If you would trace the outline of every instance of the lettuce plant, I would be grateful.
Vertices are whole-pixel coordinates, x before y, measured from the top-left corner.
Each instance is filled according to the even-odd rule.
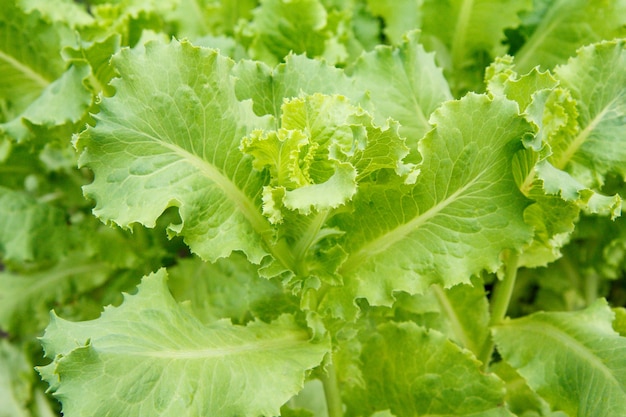
[[[0,416],[354,416],[621,417],[626,415],[626,225],[620,216],[626,175],[626,0],[533,0],[418,1],[408,0],[92,0],[0,0]]]

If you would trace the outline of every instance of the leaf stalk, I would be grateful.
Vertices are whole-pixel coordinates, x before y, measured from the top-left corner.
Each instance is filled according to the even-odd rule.
[[[335,368],[331,360],[329,360],[325,367],[325,374],[323,371],[321,378],[324,390],[328,413],[328,417],[343,417],[343,406]]]
[[[519,254],[513,251],[508,253],[507,259],[505,263],[505,271],[503,279],[495,285],[493,296],[491,298],[491,317],[489,323],[489,328],[501,323],[505,318],[512,296],[516,281],[517,273],[519,262]],[[484,371],[488,368],[495,346],[494,342],[490,334],[487,338],[482,348],[478,359],[482,361]]]

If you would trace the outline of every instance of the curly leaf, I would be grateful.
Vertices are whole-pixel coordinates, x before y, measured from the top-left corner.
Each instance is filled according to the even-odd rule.
[[[431,118],[436,127],[420,143],[420,151],[424,160],[416,184],[409,187],[394,179],[384,180],[362,186],[354,201],[355,213],[337,217],[337,225],[348,232],[341,244],[349,256],[339,269],[348,286],[337,291],[352,291],[352,297],[366,297],[371,304],[391,305],[394,291],[421,293],[433,283],[439,283],[447,287],[463,282],[468,283],[471,275],[484,270],[496,270],[500,264],[499,256],[503,249],[518,249],[532,237],[531,230],[523,221],[523,213],[528,203],[516,186],[512,172],[512,157],[522,146],[522,139],[531,129],[518,113],[516,104],[500,97],[492,100],[485,96],[469,95],[461,100],[444,104]],[[331,290],[328,300],[332,309],[350,297],[336,294]]]

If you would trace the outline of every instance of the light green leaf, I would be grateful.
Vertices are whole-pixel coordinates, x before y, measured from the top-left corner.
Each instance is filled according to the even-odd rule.
[[[440,332],[460,346],[473,352],[477,357],[480,353],[483,343],[490,337],[488,328],[490,316],[489,311],[489,305],[482,280],[474,279],[471,284],[459,284],[449,289],[445,289],[436,284],[430,287],[425,294],[409,296],[405,294],[399,294],[398,299],[394,305],[395,317],[400,317],[411,320],[429,329],[433,329]]]
[[[174,266],[168,269],[168,285],[175,299],[180,302],[189,301],[189,307],[196,317],[204,323],[209,323],[228,317],[234,324],[243,324],[255,318],[268,322],[273,320],[284,313],[290,313],[298,309],[298,300],[284,291],[281,283],[277,280],[269,280],[259,277],[257,272],[258,266],[251,264],[242,254],[234,253],[228,258],[219,260],[215,263],[208,263],[196,258],[182,259]]]
[[[32,366],[24,353],[17,346],[10,344],[7,340],[0,339],[0,405],[0,417],[30,417],[31,415],[28,409],[28,405],[31,401],[34,376],[32,372]]]
[[[252,99],[254,111],[258,115],[274,115],[277,125],[281,116],[281,110],[284,100],[317,93],[331,95],[337,94],[345,96],[354,104],[361,104],[364,108],[369,109],[366,105],[367,101],[364,97],[364,92],[356,86],[354,80],[350,79],[342,70],[329,65],[321,60],[310,59],[304,56],[290,54],[285,58],[285,62],[272,68],[259,61],[240,61],[233,69],[233,75],[237,77],[236,84],[237,97],[241,100],[246,99]]]
[[[251,24],[246,29],[253,34],[253,42],[251,46],[251,54],[254,58],[270,63],[279,63],[290,53],[301,54],[305,53],[310,57],[320,57],[325,51],[325,42],[329,37],[327,31],[328,15],[326,10],[319,0],[261,0],[260,7],[253,11],[254,16]]]
[[[408,181],[414,181],[414,167],[402,161],[409,152],[403,140],[397,133],[397,125],[380,128],[374,125],[371,116],[350,104],[343,96],[314,95],[285,101],[282,108],[281,127],[278,131],[256,131],[242,141],[242,150],[254,156],[254,167],[259,170],[267,168],[270,174],[270,186],[264,188],[264,212],[273,223],[282,222],[281,206],[308,216],[312,212],[334,209],[347,203],[357,191],[357,181],[381,169],[394,169],[398,174],[406,176]]]
[[[72,297],[101,285],[112,271],[112,267],[104,262],[91,259],[83,253],[75,253],[52,267],[30,273],[20,273],[8,271],[0,271],[0,327],[16,335],[24,335],[29,336],[38,334],[48,324],[50,308],[64,302]]]
[[[67,229],[62,226],[66,223],[64,211],[49,204],[41,203],[25,192],[11,190],[0,186],[0,259],[6,262],[49,261],[55,259],[63,253],[67,246],[64,246]]]
[[[626,339],[618,335],[612,328],[613,314],[604,301],[598,301],[585,310],[573,312],[537,313],[520,319],[508,320],[494,328],[494,336],[500,355],[525,378],[531,388],[548,401],[554,409],[564,410],[568,415],[617,417],[626,414]]]
[[[252,16],[252,11],[258,4],[258,0],[224,0],[220,1],[212,0],[180,0],[176,8],[172,13],[168,13],[166,17],[169,20],[176,26],[176,35],[180,38],[188,38],[193,40],[195,45],[197,39],[207,35],[233,35],[238,24],[242,19],[245,21],[250,20]]]
[[[468,91],[482,91],[483,70],[495,57],[504,53],[504,29],[517,27],[520,21],[518,15],[520,11],[530,8],[531,0],[458,0],[450,1],[428,0],[423,4],[422,33],[421,39],[429,51],[436,51],[439,63],[447,72],[453,91],[458,97]]]
[[[552,412],[548,403],[528,387],[525,380],[509,365],[505,361],[500,361],[490,366],[490,370],[498,375],[506,384],[506,399],[507,408],[517,416],[522,417],[569,417],[561,411]]]
[[[86,130],[78,139],[76,146],[82,153],[79,163],[95,172],[94,182],[84,188],[85,195],[97,201],[93,212],[105,222],[114,222],[126,228],[137,222],[152,228],[167,207],[178,207],[182,223],[170,226],[170,231],[185,236],[185,241],[195,253],[210,261],[227,256],[234,250],[243,250],[252,261],[257,263],[267,254],[264,240],[271,237],[270,223],[261,214],[260,190],[265,183],[264,175],[252,169],[251,158],[242,156],[238,149],[241,139],[254,129],[268,127],[271,120],[253,115],[250,103],[240,103],[235,96],[233,81],[230,72],[233,62],[214,51],[175,41],[168,45],[151,42],[142,50],[124,50],[114,57],[114,65],[123,78],[113,81],[117,92],[115,96],[102,102],[96,125]]]
[[[380,46],[373,51],[365,54],[354,64],[353,75],[357,86],[369,92],[370,97],[376,108],[374,113],[376,122],[381,125],[390,117],[400,122],[400,134],[407,138],[407,144],[413,150],[417,149],[417,143],[432,126],[428,121],[431,114],[442,102],[452,99],[450,90],[440,68],[435,65],[433,54],[426,53],[422,45],[418,43],[418,32],[411,32],[404,38],[402,43],[396,48]]]
[[[394,291],[405,291],[411,294],[422,293],[434,282],[449,287],[470,280],[470,276],[484,269],[494,271],[500,266],[499,254],[505,249],[518,249],[532,238],[531,229],[523,222],[523,212],[528,203],[516,186],[512,172],[512,157],[522,146],[522,139],[531,129],[518,113],[516,104],[502,98],[490,99],[485,96],[469,95],[462,100],[447,103],[434,113],[431,120],[435,127],[419,144],[423,158],[416,184],[408,187],[391,178],[380,177],[376,183],[360,185],[359,192],[354,200],[354,213],[338,216],[336,224],[348,232],[341,244],[349,255],[338,271],[345,279],[346,287],[336,291],[352,291],[353,297],[365,297],[373,305],[392,305]],[[345,311],[351,307],[333,305],[346,298],[331,290],[326,300],[332,310],[339,309]]]
[[[581,135],[581,112],[590,98],[581,97],[559,80],[559,75],[534,69],[521,77],[514,71],[513,60],[509,58],[497,61],[487,70],[488,86],[492,94],[504,94],[510,99],[517,101],[529,122],[535,126],[536,133],[533,139],[525,142],[528,149],[517,156],[515,174],[521,190],[536,202],[525,213],[526,221],[535,228],[535,239],[522,255],[521,264],[532,267],[544,265],[560,257],[560,248],[569,241],[569,234],[573,231],[579,210],[616,217],[620,214],[621,201],[618,195],[605,196],[590,188],[598,185],[584,179],[594,176],[601,177],[600,173],[579,175],[567,166],[567,172],[552,165],[563,156],[572,142]],[[571,157],[583,159],[590,168],[595,169],[597,159],[602,148],[598,145],[585,155],[572,148]],[[609,72],[605,71],[595,79],[586,81],[584,89],[604,91]],[[601,139],[606,145],[620,138],[614,133],[612,138],[605,136]],[[615,95],[613,89],[597,95]],[[577,58],[564,67],[559,67],[565,69],[576,62]]]
[[[604,182],[604,177],[609,171],[626,177],[626,140],[623,133],[626,114],[626,70],[626,40],[604,42],[579,49],[577,56],[564,65],[555,68],[555,75],[562,85],[570,91],[577,104],[579,129],[573,134],[564,133],[560,139],[550,141],[553,153],[549,160],[556,168],[567,170],[579,181],[589,187],[600,187]]]
[[[107,308],[99,319],[89,322],[71,323],[54,316],[42,340],[48,357],[54,358],[54,362],[40,371],[63,406],[64,415],[70,417],[86,415],[132,415],[136,416],[173,415],[242,416],[279,415],[279,407],[302,388],[306,371],[318,365],[329,349],[327,341],[312,342],[307,331],[296,325],[290,316],[284,316],[269,324],[256,321],[245,326],[235,326],[226,320],[204,325],[173,299],[167,290],[165,270],[161,270],[143,279],[136,295],[127,296],[120,308]]]
[[[92,94],[86,87],[84,83],[90,74],[90,68],[84,63],[76,63],[65,72],[56,80],[47,86],[35,100],[15,119],[8,123],[0,124],[0,134],[7,134],[14,140],[20,142],[36,137],[36,131],[44,131],[44,134],[39,135],[41,139],[50,142],[54,133],[64,143],[68,143],[72,133],[76,130],[75,125],[85,117],[92,102]]]
[[[60,76],[64,69],[65,65],[60,56],[62,41],[61,37],[65,35],[63,27],[59,25],[54,26],[43,21],[37,12],[27,14],[16,6],[14,1],[4,1],[0,11],[0,74],[0,99],[8,100],[10,111],[8,119],[15,118],[53,81]]]
[[[373,15],[382,17],[385,23],[383,32],[388,37],[392,44],[398,45],[402,43],[405,34],[422,26],[422,6],[425,0],[367,0],[368,7]]]
[[[564,63],[570,57],[575,55],[577,49],[585,45],[605,39],[611,39],[625,36],[626,12],[626,2],[622,0],[601,1],[587,0],[541,0],[535,2],[535,9],[522,17],[524,32],[530,32],[521,49],[515,53],[516,59],[516,66],[521,73],[525,73],[538,65],[544,69],[549,69],[558,64]]]
[[[101,92],[105,96],[112,96],[115,91],[109,84],[111,80],[116,74],[110,62],[112,54],[113,55],[120,50],[120,34],[113,34],[101,40],[90,42],[83,41],[76,48],[65,48],[63,51],[63,57],[68,63],[77,64],[88,63],[91,68],[91,75],[86,83],[95,96]]]
[[[389,409],[396,417],[420,416],[512,416],[503,405],[504,385],[495,375],[484,374],[480,369],[480,362],[468,351],[460,348],[438,332],[424,329],[410,322],[382,324],[364,344],[361,356],[365,395],[352,394],[365,401],[352,402],[350,395],[346,399],[349,416],[370,415],[373,411]]]
[[[88,13],[84,4],[71,0],[17,0],[16,4],[29,14],[35,10],[42,14],[43,18],[50,22],[58,22],[66,24],[73,28],[85,27],[94,24],[94,18]]]
[[[543,188],[541,180],[536,180],[527,195],[535,202],[525,210],[524,215],[526,223],[534,227],[534,239],[524,250],[521,254],[519,264],[531,268],[543,266],[561,257],[561,248],[570,241],[570,236],[575,228],[575,222],[579,219],[580,209],[576,203],[564,200],[560,195],[547,194]]]
[[[558,169],[548,162],[544,160],[537,163],[535,170],[537,177],[543,181],[545,192],[549,194],[559,195],[563,200],[574,202],[586,211],[590,213],[594,213],[609,216],[613,219],[619,216],[621,212],[621,199],[619,195],[605,196],[597,193],[579,182],[568,173]]]

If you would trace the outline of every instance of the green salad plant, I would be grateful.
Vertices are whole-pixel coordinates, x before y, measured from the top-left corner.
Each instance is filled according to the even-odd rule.
[[[626,223],[621,216],[626,187],[626,0],[0,0],[0,416],[351,417],[626,417]]]

